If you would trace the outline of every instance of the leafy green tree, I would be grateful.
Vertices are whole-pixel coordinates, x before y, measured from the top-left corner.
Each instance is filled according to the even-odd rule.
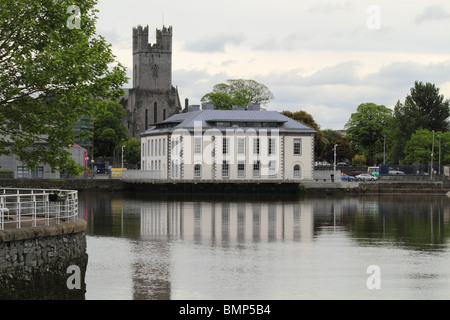
[[[135,166],[139,165],[141,160],[141,144],[139,139],[132,137],[131,137],[125,142],[124,147],[124,157],[128,165]]]
[[[412,135],[419,129],[425,129],[430,131],[434,130],[444,132],[449,129],[448,119],[450,115],[450,100],[446,99],[439,92],[439,88],[436,88],[434,84],[428,83],[424,84],[416,81],[414,86],[402,105],[399,100],[394,109],[393,118],[390,135],[393,144],[391,153],[393,161],[400,162],[405,158],[405,148]]]
[[[203,102],[213,102],[217,109],[231,109],[233,105],[237,105],[246,106],[251,103],[255,103],[266,104],[273,99],[273,95],[269,89],[264,85],[254,80],[236,79],[232,79],[224,83],[217,84],[213,87],[213,91],[204,95],[201,100]]]
[[[346,161],[347,162],[351,162],[354,156],[354,152],[347,137],[345,136],[338,136],[330,141],[327,149],[322,156],[324,160],[325,160],[332,164],[334,161],[334,147],[336,144],[336,162]]]
[[[379,153],[379,146],[383,144],[384,136],[387,132],[387,127],[391,120],[392,116],[392,110],[382,105],[377,105],[373,103],[363,103],[358,106],[357,112],[352,114],[349,120],[345,126],[347,130],[347,135],[356,153],[365,155],[369,164],[374,163],[376,154]]]
[[[434,132],[424,129],[420,129],[413,133],[410,139],[407,143],[405,149],[405,162],[411,164],[415,162],[418,162],[425,165],[431,161],[431,155],[433,152],[433,160],[434,164],[437,164],[439,160],[439,141],[441,145],[440,155],[442,163],[450,163],[450,132]]]
[[[92,116],[102,105],[102,100],[109,99],[118,100],[123,94],[122,86],[126,82],[125,68],[116,62],[109,44],[96,33],[96,0],[19,0],[0,0],[0,154],[10,155],[14,154],[30,168],[34,168],[39,163],[48,163],[54,170],[65,171],[74,175],[80,174],[83,168],[75,163],[65,147],[85,138],[76,136],[73,124],[82,117]]]
[[[313,129],[317,132],[314,137],[315,141],[314,147],[315,159],[319,159],[321,155],[325,152],[328,142],[324,135],[320,129],[319,125],[318,125],[310,114],[302,110],[295,112],[287,111],[283,111],[282,114],[303,124]]]
[[[122,123],[122,120],[126,113],[122,105],[114,101],[103,101],[106,107],[101,109],[94,117],[94,136],[93,140],[94,150],[94,157],[111,157],[115,156],[115,151],[116,147],[121,147],[122,141],[126,141],[128,138],[128,134],[126,128]]]

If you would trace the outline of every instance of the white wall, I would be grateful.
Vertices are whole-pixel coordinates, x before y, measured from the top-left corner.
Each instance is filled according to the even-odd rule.
[[[216,129],[201,135],[200,133],[192,134],[187,131],[180,131],[170,136],[168,135],[149,136],[141,138],[141,169],[148,171],[159,171],[164,178],[189,180],[198,179],[195,175],[195,165],[201,165],[201,180],[219,180],[223,179],[240,180],[265,179],[308,180],[313,178],[314,140],[314,135],[289,136],[263,134],[256,135],[255,131],[249,130],[245,132],[241,130],[229,131],[225,134]],[[301,139],[301,151],[299,155],[294,154],[294,139]],[[228,177],[222,177],[222,165],[224,160],[228,161]],[[200,154],[195,154],[195,138],[201,138]],[[254,177],[254,164],[258,160],[260,164],[260,176]],[[273,149],[274,153],[269,155],[269,138],[273,139],[271,143],[275,144]],[[300,166],[300,176],[296,177],[293,170],[295,165]],[[259,139],[259,154],[254,154],[258,149],[255,145],[255,139]],[[180,165],[176,165],[176,159],[183,160],[183,171]],[[240,163],[244,163],[244,170],[239,172],[238,168]],[[245,141],[243,149],[238,146],[238,141]],[[171,162],[169,165],[168,154],[171,150]],[[227,139],[227,148],[224,148],[224,138]],[[171,168],[170,177],[168,170],[169,166]],[[268,168],[271,162],[272,169]],[[224,154],[224,149],[229,152]]]

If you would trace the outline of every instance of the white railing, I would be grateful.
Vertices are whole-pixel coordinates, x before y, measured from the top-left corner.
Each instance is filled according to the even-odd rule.
[[[78,215],[78,192],[71,190],[39,189],[0,188],[0,230],[5,230],[5,228],[12,228],[35,227],[39,225],[61,224],[62,223],[76,220]]]

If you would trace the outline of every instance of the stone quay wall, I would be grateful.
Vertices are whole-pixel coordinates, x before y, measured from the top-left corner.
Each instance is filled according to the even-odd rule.
[[[83,299],[85,291],[84,277],[87,265],[86,236],[87,223],[83,220],[56,225],[31,227],[17,229],[7,229],[0,231],[0,299]],[[76,266],[79,271],[80,286],[74,290],[73,285],[68,286],[67,282],[70,276],[70,266]]]

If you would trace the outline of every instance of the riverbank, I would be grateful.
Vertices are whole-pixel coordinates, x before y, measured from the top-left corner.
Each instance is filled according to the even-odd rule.
[[[397,193],[406,194],[447,194],[450,190],[450,181],[446,180],[436,181],[411,181],[393,180],[369,182],[346,182],[316,181],[305,181],[301,183],[271,183],[267,182],[255,183],[235,183],[231,182],[223,183],[173,183],[142,182],[138,183],[126,182],[119,179],[0,179],[0,186],[4,187],[17,188],[66,189],[82,191],[102,191],[106,192],[139,191],[157,192],[198,193],[279,193],[322,194],[393,194]]]

